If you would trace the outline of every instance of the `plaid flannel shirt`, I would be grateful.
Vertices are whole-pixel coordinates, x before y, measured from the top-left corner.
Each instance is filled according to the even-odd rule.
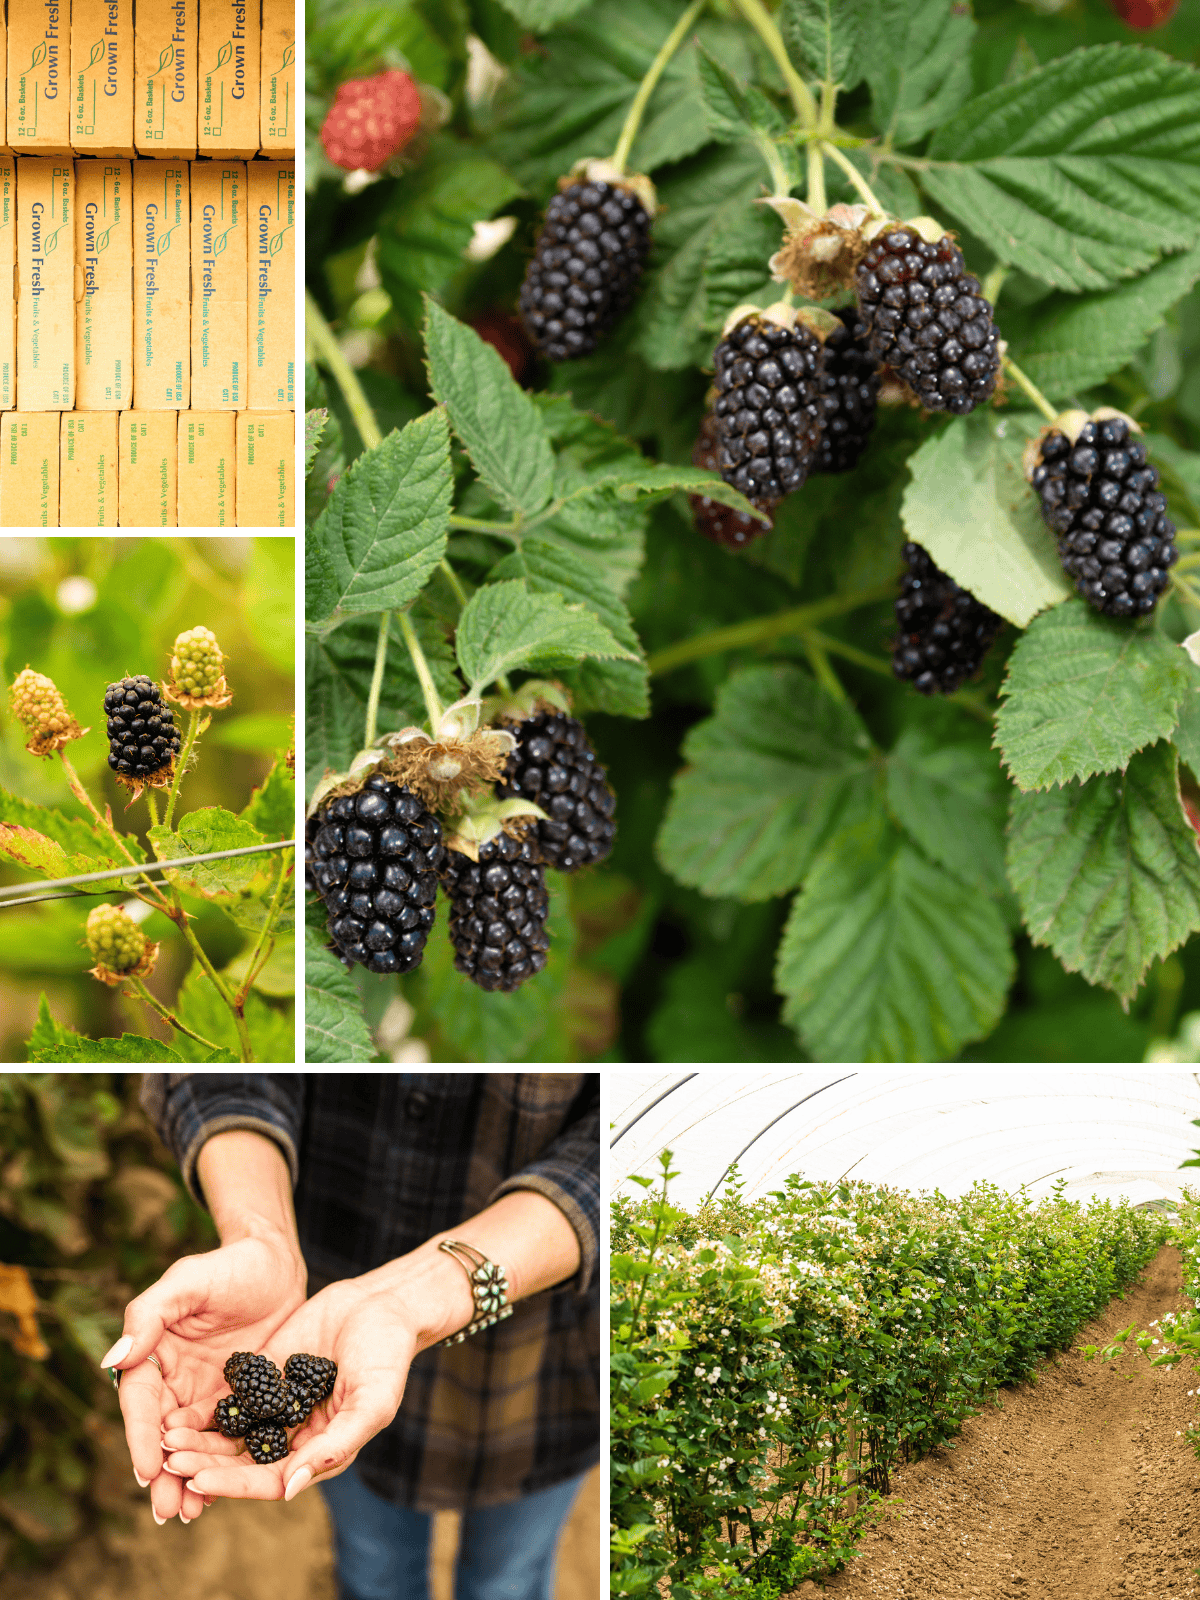
[[[176,1159],[191,1194],[204,1204],[195,1171],[199,1149],[210,1136],[231,1129],[250,1129],[275,1140],[289,1164],[310,1296],[329,1283],[374,1269],[474,1215],[505,1192],[526,1188],[541,1193],[562,1209],[579,1238],[582,1264],[574,1279],[519,1303],[511,1317],[453,1347],[436,1346],[415,1357],[398,1415],[359,1454],[356,1467],[371,1489],[394,1504],[426,1512],[505,1503],[565,1480],[591,1467],[599,1455],[599,1075],[570,1073],[258,1074],[146,1074],[141,1102]]]

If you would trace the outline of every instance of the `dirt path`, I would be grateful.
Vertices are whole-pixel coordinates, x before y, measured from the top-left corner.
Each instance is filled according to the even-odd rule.
[[[305,1493],[291,1503],[218,1502],[189,1527],[173,1521],[160,1528],[154,1523],[145,1492],[138,1489],[115,1452],[105,1501],[125,1524],[79,1540],[51,1574],[0,1574],[0,1600],[161,1600],[178,1594],[188,1600],[335,1600],[330,1526],[320,1494]],[[600,1600],[599,1471],[595,1470],[581,1491],[563,1535],[556,1580],[556,1600]],[[453,1600],[452,1565],[457,1545],[457,1519],[450,1514],[437,1517],[430,1575],[434,1600]]]
[[[1110,1363],[1088,1362],[1072,1350],[1043,1365],[1036,1380],[1004,1393],[1000,1410],[991,1407],[965,1425],[954,1450],[944,1449],[894,1475],[881,1520],[864,1538],[859,1557],[821,1588],[809,1581],[794,1593],[807,1599],[822,1594],[837,1600],[951,1600],[1187,1600],[1200,1592],[1200,1463],[1182,1433],[1200,1414],[1198,1375],[1189,1364],[1154,1370],[1136,1349]],[[1114,1300],[1101,1318],[1081,1331],[1074,1344],[1103,1344],[1132,1321],[1140,1328],[1182,1304],[1179,1252],[1164,1248],[1123,1300]]]

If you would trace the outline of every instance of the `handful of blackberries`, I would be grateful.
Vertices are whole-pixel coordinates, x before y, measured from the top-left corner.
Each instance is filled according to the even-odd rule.
[[[245,1438],[248,1453],[257,1464],[270,1464],[283,1459],[289,1450],[286,1429],[298,1427],[308,1420],[314,1408],[332,1393],[338,1371],[334,1361],[304,1353],[292,1354],[285,1363],[283,1373],[266,1355],[238,1352],[229,1357],[222,1372],[233,1393],[217,1403],[214,1420],[220,1433],[227,1438]]]

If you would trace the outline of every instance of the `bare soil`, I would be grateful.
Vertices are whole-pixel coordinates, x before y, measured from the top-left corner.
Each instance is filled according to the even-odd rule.
[[[335,1600],[331,1529],[320,1494],[307,1491],[291,1503],[217,1501],[189,1526],[174,1520],[161,1527],[154,1522],[146,1492],[138,1489],[129,1470],[128,1485],[109,1481],[105,1498],[125,1527],[107,1529],[77,1541],[52,1573],[0,1575],[0,1600],[160,1600],[173,1595],[199,1600]],[[558,1563],[556,1600],[600,1600],[599,1469],[585,1483],[564,1532]],[[453,1600],[453,1566],[458,1540],[457,1516],[446,1514],[436,1517],[431,1576],[434,1600]]]
[[[842,1600],[952,1600],[1186,1600],[1200,1594],[1200,1463],[1184,1432],[1200,1415],[1200,1376],[1190,1364],[1154,1369],[1135,1348],[1110,1363],[1087,1361],[1074,1348],[1043,1364],[1033,1381],[1003,1392],[999,1402],[965,1424],[954,1449],[942,1449],[895,1474],[878,1522],[865,1534],[858,1558],[822,1585],[808,1581],[794,1595]],[[1076,1336],[1075,1345],[1104,1344],[1133,1321],[1138,1329],[1182,1306],[1180,1254],[1164,1248],[1133,1287]]]

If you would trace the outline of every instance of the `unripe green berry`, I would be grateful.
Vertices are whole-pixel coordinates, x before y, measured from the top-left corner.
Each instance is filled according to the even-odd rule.
[[[193,698],[200,699],[211,694],[221,680],[224,670],[223,656],[216,638],[212,631],[201,625],[178,635],[174,643],[171,667],[174,690]]]
[[[146,945],[144,934],[127,913],[119,906],[103,904],[94,908],[87,917],[86,936],[88,948],[96,961],[114,972],[127,972],[137,966],[144,956]]]
[[[36,737],[49,738],[69,732],[73,720],[60,692],[50,678],[27,667],[15,678],[10,691],[10,710],[30,734]]]

